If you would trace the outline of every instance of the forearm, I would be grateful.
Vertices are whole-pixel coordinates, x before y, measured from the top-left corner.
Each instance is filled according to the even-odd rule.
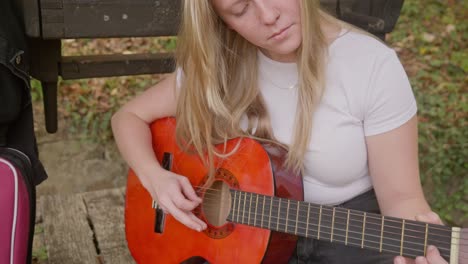
[[[162,169],[157,160],[152,148],[151,132],[148,124],[132,113],[122,111],[115,114],[112,118],[112,129],[116,143],[123,158],[139,177],[142,182],[146,181],[146,178],[150,175]]]

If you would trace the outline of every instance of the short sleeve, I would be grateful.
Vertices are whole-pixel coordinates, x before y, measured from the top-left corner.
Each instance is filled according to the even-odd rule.
[[[369,84],[368,90],[365,101],[365,111],[363,124],[365,136],[371,136],[390,131],[402,125],[411,119],[417,112],[417,105],[408,77],[395,51],[390,50],[384,56],[376,60],[371,78]]]
[[[177,67],[176,70],[176,90],[179,91],[182,84],[182,78],[183,80],[184,75],[183,71],[181,67]]]

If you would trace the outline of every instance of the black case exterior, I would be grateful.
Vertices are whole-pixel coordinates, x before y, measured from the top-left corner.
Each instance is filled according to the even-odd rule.
[[[30,91],[29,62],[29,52],[27,39],[24,30],[22,14],[16,5],[17,1],[13,0],[4,0],[0,2],[0,146],[16,149],[26,154],[31,161],[33,183],[36,185],[47,178],[46,172],[39,160],[33,122],[33,115]]]

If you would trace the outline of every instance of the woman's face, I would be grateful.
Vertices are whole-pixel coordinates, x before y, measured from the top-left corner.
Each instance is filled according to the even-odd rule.
[[[301,30],[300,7],[299,0],[211,0],[216,11],[227,25],[247,40],[261,49],[265,55],[274,60],[285,62],[291,62],[296,60],[296,51],[300,45],[302,40]]]

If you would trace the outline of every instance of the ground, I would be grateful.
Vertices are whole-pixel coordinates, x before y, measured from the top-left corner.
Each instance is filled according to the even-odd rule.
[[[59,123],[58,133],[50,134],[45,131],[44,117],[41,105],[37,104],[35,107],[35,126],[40,158],[49,176],[48,179],[38,186],[37,191],[38,196],[49,194],[67,194],[119,187],[125,186],[126,181],[127,167],[122,159],[114,142],[113,141],[101,142],[97,142],[90,139],[80,137],[69,133],[65,121],[61,119]]]

